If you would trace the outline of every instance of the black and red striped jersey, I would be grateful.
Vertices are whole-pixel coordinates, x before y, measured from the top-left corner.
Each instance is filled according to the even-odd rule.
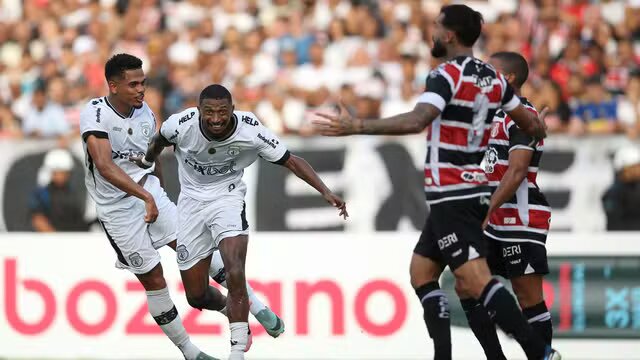
[[[523,241],[544,244],[549,228],[551,212],[549,205],[536,182],[538,169],[543,150],[543,141],[537,141],[532,137],[524,133],[504,111],[498,111],[494,119],[491,129],[489,144],[484,161],[485,170],[492,192],[497,188],[509,166],[509,154],[512,150],[521,149],[533,151],[527,175],[518,188],[514,196],[491,214],[489,222],[485,232],[488,236],[497,240],[512,241],[518,242]],[[521,101],[527,109],[537,114],[536,109],[523,97]]]
[[[417,101],[432,104],[442,112],[429,126],[427,138],[427,154],[425,164],[425,180],[424,187],[428,204],[433,204],[448,201],[490,195],[486,177],[481,165],[488,142],[491,123],[496,112],[502,108],[507,111],[515,109],[521,102],[505,78],[490,65],[473,57],[461,56],[442,64],[431,72],[426,81],[426,89]]]

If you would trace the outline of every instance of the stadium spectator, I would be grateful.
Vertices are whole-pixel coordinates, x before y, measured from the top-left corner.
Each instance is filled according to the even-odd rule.
[[[640,150],[637,146],[629,145],[620,149],[615,153],[613,161],[614,168],[616,172],[614,182],[606,192],[602,199],[603,206],[607,219],[606,229],[612,231],[621,231],[640,230],[640,194]]]
[[[101,64],[116,51],[127,51],[141,57],[148,66],[149,99],[159,118],[187,106],[197,90],[210,83],[221,83],[237,92],[237,103],[252,111],[266,111],[268,101],[302,102],[307,113],[330,98],[339,99],[344,85],[352,87],[375,79],[374,73],[382,74],[385,86],[380,99],[384,105],[396,101],[404,88],[407,100],[422,91],[426,74],[436,63],[428,55],[433,19],[444,1],[359,1],[337,0],[295,1],[248,1],[218,0],[166,1],[149,0],[145,1],[4,1],[0,7],[0,100],[10,106],[11,117],[3,110],[2,136],[7,138],[12,118],[25,125],[37,78],[53,84],[52,97],[64,109],[66,121],[71,129],[77,128],[77,105],[104,92]],[[631,72],[638,66],[640,58],[640,9],[633,1],[613,0],[601,3],[575,0],[523,1],[472,1],[485,16],[487,23],[476,53],[483,57],[495,50],[511,50],[523,54],[531,65],[530,88],[523,90],[538,108],[550,106],[549,129],[555,133],[591,134],[582,127],[569,125],[568,104],[582,101],[583,81],[594,76],[603,77],[604,94],[619,95],[630,88]],[[273,83],[278,83],[277,95],[263,92]],[[628,96],[620,101],[635,101]],[[302,133],[284,131],[291,135]]]
[[[31,101],[31,107],[27,109],[23,120],[22,129],[25,136],[35,138],[63,138],[71,133],[71,128],[65,117],[64,110],[62,106],[51,98],[51,87],[41,83],[35,86]]]
[[[38,188],[32,193],[29,205],[31,221],[34,232],[88,231],[89,225],[84,219],[84,211],[85,199],[78,196],[79,192],[72,189],[70,182],[71,172],[74,166],[72,157],[67,150],[56,149],[47,153],[38,175]]]
[[[585,84],[585,92],[582,98],[577,102],[572,110],[574,118],[572,120],[576,127],[576,134],[588,133],[589,134],[612,134],[620,130],[621,127],[618,121],[618,116],[617,112],[618,104],[618,99],[607,92],[601,82],[600,77],[596,76],[588,79]]]

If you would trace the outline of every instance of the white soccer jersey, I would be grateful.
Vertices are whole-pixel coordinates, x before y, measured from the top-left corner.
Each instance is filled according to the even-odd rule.
[[[235,127],[230,136],[220,141],[208,138],[200,125],[198,108],[193,107],[171,116],[163,124],[160,131],[162,135],[166,140],[175,145],[175,153],[179,166],[179,179],[182,193],[194,199],[202,201],[211,201],[222,195],[240,187],[245,188],[242,178],[244,169],[253,163],[259,156],[268,161],[281,164],[288,159],[289,153],[284,144],[267,128],[261,124],[252,112],[234,111],[232,116],[235,120]]]
[[[144,175],[153,171],[153,167],[149,169],[143,169],[128,160],[132,156],[144,156],[149,143],[156,130],[156,124],[154,114],[145,102],[140,108],[133,108],[130,114],[126,116],[119,113],[108,101],[106,97],[102,97],[90,100],[82,111],[80,118],[80,130],[82,135],[85,154],[85,183],[91,197],[97,205],[104,205],[113,203],[124,197],[126,193],[114,186],[101,176],[97,170],[87,149],[86,140],[89,135],[93,135],[99,138],[108,138],[111,145],[113,162],[122,169],[137,183]]]

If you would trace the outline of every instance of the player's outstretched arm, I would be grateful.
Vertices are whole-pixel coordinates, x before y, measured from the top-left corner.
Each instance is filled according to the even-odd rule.
[[[340,103],[340,112],[337,116],[324,113],[317,113],[317,115],[323,119],[317,119],[313,121],[313,125],[316,132],[322,135],[329,136],[342,136],[356,134],[385,135],[401,135],[418,133],[422,131],[434,120],[440,115],[441,111],[435,106],[429,103],[418,103],[412,111],[385,118],[368,120],[356,118],[351,115],[344,104]]]
[[[152,195],[141,186],[135,182],[119,167],[112,161],[111,154],[111,145],[108,139],[104,138],[99,138],[93,135],[89,135],[86,140],[87,146],[87,150],[93,161],[98,172],[110,183],[121,190],[146,202],[146,211],[145,221],[150,223],[155,221],[158,215],[158,210]]]
[[[294,155],[291,155],[282,165],[286,167],[299,178],[303,180],[319,192],[320,192],[326,201],[333,206],[340,210],[339,215],[344,217],[346,219],[348,215],[345,202],[339,197],[331,192],[331,191],[323,182],[315,171],[305,159]]]
[[[165,147],[167,147],[171,145],[159,131],[153,136],[152,140],[147,149],[145,156],[134,156],[130,157],[130,161],[133,162],[140,167],[146,169],[150,168],[161,153]]]
[[[546,127],[544,120],[548,111],[548,107],[543,109],[539,116],[535,112],[528,110],[524,105],[520,104],[514,109],[506,112],[513,120],[519,128],[523,130],[527,134],[537,139],[542,139],[546,137]]]
[[[508,167],[496,190],[491,197],[489,209],[483,224],[483,228],[485,228],[492,213],[507,201],[513,197],[520,185],[527,175],[529,165],[533,155],[533,151],[528,149],[512,149],[509,154]]]

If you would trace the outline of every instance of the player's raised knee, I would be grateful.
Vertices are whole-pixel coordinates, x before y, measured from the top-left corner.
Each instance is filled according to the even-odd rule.
[[[209,301],[206,291],[204,293],[196,295],[187,295],[187,301],[190,306],[199,310],[206,308]]]

